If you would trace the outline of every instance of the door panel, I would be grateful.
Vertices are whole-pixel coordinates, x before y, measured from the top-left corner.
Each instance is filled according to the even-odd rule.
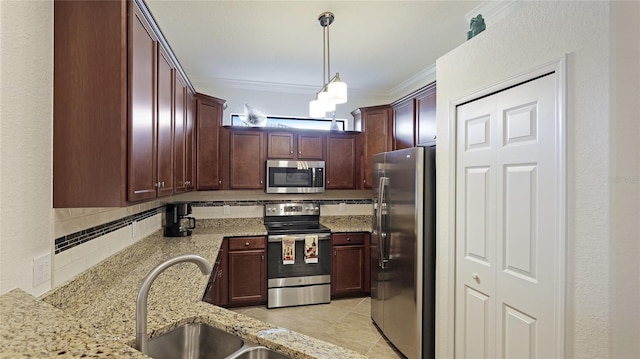
[[[467,104],[458,107],[456,231],[456,355],[462,357],[531,358],[553,358],[561,334],[557,330],[562,314],[561,305],[557,303],[559,283],[558,252],[563,238],[557,231],[559,212],[557,199],[560,190],[556,184],[560,169],[558,165],[557,114],[555,86],[556,74],[551,74]],[[469,310],[490,313],[485,317]],[[488,347],[481,347],[480,337]]]

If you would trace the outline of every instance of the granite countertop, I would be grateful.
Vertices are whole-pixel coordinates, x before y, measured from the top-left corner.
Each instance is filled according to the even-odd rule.
[[[68,282],[37,299],[18,289],[1,296],[0,351],[3,357],[37,357],[56,356],[79,357],[146,357],[132,348],[135,338],[135,303],[138,290],[143,278],[158,264],[177,255],[197,254],[214,263],[223,237],[267,235],[261,218],[244,219],[198,220],[198,226],[191,237],[177,238],[163,237],[160,231],[132,245]],[[170,267],[159,276],[152,286],[148,301],[148,335],[154,337],[182,324],[198,322],[206,323],[295,358],[365,358],[355,352],[201,301],[208,279],[194,264],[185,263]],[[345,221],[330,217],[322,218],[323,223],[336,232],[370,231],[370,216],[346,216]]]

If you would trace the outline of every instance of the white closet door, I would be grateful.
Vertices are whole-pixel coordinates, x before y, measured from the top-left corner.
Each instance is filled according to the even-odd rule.
[[[557,179],[559,175],[555,83],[555,74],[551,74],[476,101],[458,107],[456,236],[456,358],[550,358],[554,357],[556,329],[558,317],[555,291],[558,287],[557,252],[562,238],[558,238],[558,196]]]

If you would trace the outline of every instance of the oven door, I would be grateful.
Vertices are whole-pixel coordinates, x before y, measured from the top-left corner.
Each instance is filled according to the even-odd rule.
[[[330,277],[331,269],[331,237],[330,233],[323,233],[321,234],[304,234],[268,235],[268,250],[267,254],[268,262],[268,266],[267,273],[269,281],[269,287],[288,286],[287,278],[295,277],[299,279],[302,277],[307,277],[309,281],[319,280],[318,276],[326,276]],[[318,259],[317,263],[305,263],[304,250],[305,252],[305,236],[318,236]],[[293,261],[287,261],[292,264],[285,264],[283,253],[283,239],[290,238],[295,239],[295,252]],[[297,285],[304,284],[296,280]],[[316,284],[314,283],[303,283],[306,284]]]

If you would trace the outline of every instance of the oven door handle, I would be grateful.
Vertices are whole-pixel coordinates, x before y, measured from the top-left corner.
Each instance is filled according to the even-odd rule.
[[[318,240],[330,240],[331,238],[331,234],[329,233],[324,233],[322,234],[308,234],[280,235],[268,235],[267,240],[269,242],[281,242],[286,238],[288,238],[292,237],[297,241],[304,241],[306,236],[317,236]]]

